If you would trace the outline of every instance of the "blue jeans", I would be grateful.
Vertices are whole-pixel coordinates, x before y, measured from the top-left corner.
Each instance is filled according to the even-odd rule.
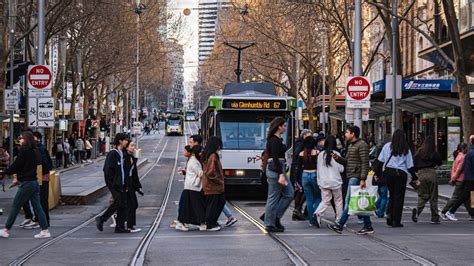
[[[232,216],[232,212],[231,211],[227,205],[228,204],[225,204],[223,210],[223,212],[227,218],[231,217]]]
[[[294,190],[289,177],[284,175],[289,185],[283,186],[278,183],[279,176],[276,172],[272,171],[267,167],[266,173],[267,177],[268,187],[268,195],[265,210],[265,222],[264,220],[266,226],[275,226],[275,222],[277,218],[281,218],[292,201],[294,196]]]
[[[303,172],[302,179],[302,184],[306,198],[309,223],[313,224],[313,215],[315,211],[319,205],[321,201],[321,191],[317,183],[316,174],[318,173],[314,172]]]
[[[356,186],[360,185],[360,182],[358,178],[351,177],[350,179],[349,177],[348,187],[346,195],[345,204],[341,218],[339,221],[339,225],[342,226],[346,223],[349,217],[348,210],[349,212],[349,205],[351,190],[351,186]],[[360,216],[358,217],[364,221],[364,227],[366,228],[371,227],[371,221],[369,216]]]
[[[375,203],[377,217],[382,218],[384,217],[387,205],[388,199],[388,188],[385,184],[385,186],[379,186],[378,189],[378,193],[379,195]]]
[[[6,223],[5,228],[9,230],[12,228],[16,218],[21,208],[26,202],[30,201],[33,208],[35,214],[38,219],[41,229],[45,230],[48,229],[48,223],[44,212],[41,206],[40,199],[40,190],[37,179],[32,181],[21,181],[11,207],[11,210]]]

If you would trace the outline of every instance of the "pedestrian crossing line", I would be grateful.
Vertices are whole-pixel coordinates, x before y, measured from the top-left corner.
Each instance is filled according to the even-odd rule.
[[[208,234],[190,235],[158,235],[154,238],[158,239],[162,239],[179,238],[210,238],[229,237],[240,237],[253,236],[257,236],[261,237],[262,236],[266,236],[265,234],[261,233],[248,233],[228,234],[212,234],[206,233]],[[188,234],[190,233],[185,233]]]

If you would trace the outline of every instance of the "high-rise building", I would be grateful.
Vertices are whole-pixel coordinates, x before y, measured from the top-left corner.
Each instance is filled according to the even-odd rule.
[[[209,56],[212,52],[214,45],[216,28],[218,23],[218,13],[220,9],[233,7],[230,0],[200,0],[199,3],[199,63],[202,64]]]

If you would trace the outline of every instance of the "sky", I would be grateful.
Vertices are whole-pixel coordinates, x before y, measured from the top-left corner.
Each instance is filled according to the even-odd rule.
[[[199,0],[169,0],[168,5],[169,12],[171,12],[175,15],[181,17],[183,22],[182,30],[178,37],[179,43],[183,45],[184,51],[184,73],[185,91],[188,86],[192,86],[197,79],[198,51],[198,9]],[[183,10],[186,8],[191,9],[191,13],[188,17],[183,15]]]

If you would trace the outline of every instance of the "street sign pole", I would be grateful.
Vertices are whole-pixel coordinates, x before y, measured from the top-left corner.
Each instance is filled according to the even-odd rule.
[[[395,16],[398,12],[398,0],[393,0],[392,3],[392,22],[391,20],[392,26],[392,71],[393,79],[393,84],[392,91],[393,89],[392,100],[392,115],[391,132],[393,136],[393,134],[397,128],[397,110],[396,106],[397,104],[397,77],[398,71],[397,66],[398,68],[397,62],[398,60],[396,50],[397,45],[398,41],[397,36],[398,38],[398,20],[396,16]]]
[[[355,22],[354,45],[354,76],[362,76],[362,48],[361,44],[362,34],[362,17],[361,0],[355,0]],[[354,125],[359,127],[362,132],[362,109],[356,108],[354,111]]]
[[[16,1],[9,0],[9,12],[10,16],[9,20],[10,24],[10,90],[14,90],[14,60],[15,28],[15,21],[16,15],[14,14]],[[13,146],[14,138],[14,111],[12,110],[10,111],[9,132],[9,139],[10,137],[9,146],[10,164],[13,163],[13,154],[14,144]]]

